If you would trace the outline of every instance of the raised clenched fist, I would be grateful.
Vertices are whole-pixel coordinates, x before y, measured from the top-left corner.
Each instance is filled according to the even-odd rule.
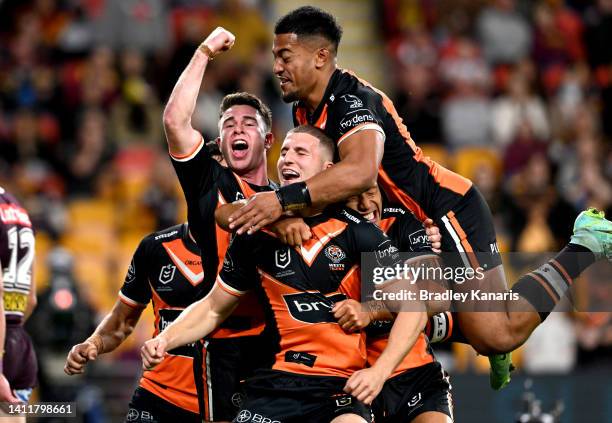
[[[235,41],[235,37],[232,33],[222,27],[218,27],[213,30],[205,40],[204,43],[211,51],[214,55],[218,54],[223,51],[229,50],[233,45]]]

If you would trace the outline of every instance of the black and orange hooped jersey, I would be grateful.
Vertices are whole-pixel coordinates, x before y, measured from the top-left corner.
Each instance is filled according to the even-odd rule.
[[[331,77],[322,101],[312,115],[308,115],[305,108],[296,103],[293,108],[294,125],[310,124],[319,127],[339,145],[349,136],[364,129],[373,129],[379,131],[385,138],[385,146],[378,180],[391,201],[402,204],[406,208],[410,210],[422,221],[427,217],[435,219],[447,213],[467,192],[472,185],[471,181],[445,168],[424,155],[421,149],[415,144],[389,98],[383,93],[348,71],[337,69]]]
[[[235,237],[230,245],[223,268],[217,280],[220,286],[230,294],[240,296],[251,290],[256,291],[265,307],[267,327],[275,343],[275,360],[272,369],[298,374],[348,377],[355,371],[364,367],[366,363],[365,339],[362,333],[347,334],[343,331],[330,311],[334,303],[349,298],[360,299],[360,270],[361,252],[376,252],[387,265],[397,264],[397,249],[380,229],[352,211],[345,209],[330,209],[319,216],[304,219],[311,229],[313,237],[300,247],[291,248],[284,244],[273,234],[264,230],[250,236],[244,235]]]
[[[32,288],[32,268],[35,250],[35,239],[31,221],[26,211],[13,196],[0,187],[0,266],[4,293],[3,296],[6,319],[14,323],[21,323],[27,307],[29,294]]]
[[[398,205],[386,205],[383,210],[379,226],[402,252],[423,253],[433,253],[423,226],[411,212]],[[366,330],[368,364],[372,366],[383,352],[387,345],[389,332],[392,326],[392,321],[373,322]],[[391,377],[395,376],[409,369],[419,367],[435,361],[426,336],[422,332],[413,347],[396,368]]]
[[[145,307],[152,301],[155,319],[154,336],[175,320],[184,309],[194,302],[204,297],[210,290],[205,284],[199,249],[195,242],[189,237],[187,224],[181,224],[149,235],[142,240],[135,252],[119,295],[120,301],[132,307]],[[168,402],[198,414],[199,409],[194,376],[193,361],[195,350],[194,345],[187,345],[169,351],[166,359],[152,370],[144,372],[139,385]]]
[[[273,190],[276,185],[257,186],[247,183],[229,169],[221,165],[208,153],[203,138],[193,151],[185,156],[170,156],[185,196],[188,208],[188,221],[193,235],[201,249],[202,261],[206,286],[210,289],[223,263],[223,259],[231,238],[231,234],[223,230],[216,224],[214,216],[215,210],[222,205],[250,197],[257,192]],[[248,296],[243,299],[230,318],[226,320],[220,328],[210,336],[216,338],[228,338],[261,334],[263,330],[263,314],[255,296]]]

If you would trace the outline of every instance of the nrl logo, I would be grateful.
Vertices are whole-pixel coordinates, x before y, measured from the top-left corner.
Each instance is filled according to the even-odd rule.
[[[173,280],[175,274],[176,268],[176,266],[169,264],[170,265],[163,266],[161,269],[158,281],[163,284],[167,284]]]
[[[276,250],[275,255],[275,263],[278,268],[283,269],[287,268],[291,261],[291,257],[289,249],[288,248],[284,250]]]

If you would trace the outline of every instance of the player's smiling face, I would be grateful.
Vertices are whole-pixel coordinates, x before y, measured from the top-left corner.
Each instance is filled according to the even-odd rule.
[[[320,146],[320,141],[315,137],[306,133],[298,133],[290,132],[285,139],[281,148],[280,156],[277,165],[279,181],[282,186],[298,182],[304,181],[321,172],[333,164],[331,161],[326,160]]]
[[[262,117],[253,107],[246,105],[236,105],[229,108],[224,112],[219,121],[220,141],[220,148],[223,156],[231,169],[239,174],[252,170],[264,164],[266,136],[265,124]]]
[[[353,196],[348,199],[346,203],[346,206],[358,212],[366,219],[373,223],[377,224],[380,222],[382,209],[382,195],[377,184],[363,193],[357,196]]]
[[[274,61],[273,72],[279,80],[283,101],[287,102],[291,102],[305,99],[312,90],[316,84],[315,69],[316,49],[313,50],[312,46],[306,42],[298,40],[298,35],[291,33],[286,34],[278,34],[274,36],[273,49]]]

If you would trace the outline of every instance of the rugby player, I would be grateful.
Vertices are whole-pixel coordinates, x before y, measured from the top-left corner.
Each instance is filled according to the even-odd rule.
[[[453,421],[451,386],[448,375],[436,360],[429,346],[428,339],[424,334],[420,334],[416,343],[385,383],[382,390],[373,402],[372,407],[376,422],[419,423],[445,423]],[[383,206],[383,199],[379,187],[376,185],[358,196],[353,196],[348,199],[346,206],[358,212],[364,217],[381,228],[401,251],[426,254],[431,253],[439,243],[440,235],[433,230],[428,233],[421,223],[410,212],[395,204]],[[359,302],[352,298],[335,304],[332,311],[343,329],[349,332],[365,329],[368,364],[373,365],[385,347],[391,320],[379,321],[393,318],[389,313],[376,315],[365,310]]]
[[[239,233],[256,231],[278,219],[284,210],[294,210],[310,206],[319,207],[343,201],[368,189],[378,180],[389,199],[412,211],[421,220],[432,218],[442,231],[443,251],[458,253],[444,258],[452,266],[486,270],[485,277],[477,288],[508,298],[506,279],[498,249],[491,213],[484,199],[470,180],[448,170],[426,157],[416,145],[388,97],[350,72],[337,68],[336,57],[342,31],[331,14],[306,5],[289,13],[277,21],[273,46],[274,62],[273,71],[279,80],[283,101],[293,102],[294,125],[312,124],[324,130],[336,143],[340,160],[338,164],[307,180],[282,187],[274,193],[262,193],[252,197],[248,203],[231,216],[231,227]],[[510,380],[510,352],[522,344],[564,296],[575,278],[595,260],[612,257],[612,223],[594,209],[580,214],[575,223],[571,241],[557,256],[536,270],[520,278],[513,286],[513,292],[519,294],[519,299],[502,301],[492,310],[490,301],[467,305],[471,311],[486,309],[490,313],[464,312],[458,314],[460,326],[471,345],[481,354],[489,355],[492,366],[491,385],[495,390],[505,386]],[[473,285],[463,284],[464,289]]]
[[[271,111],[256,97],[246,93],[231,94],[224,98],[220,107],[219,129],[220,135],[216,141],[222,153],[220,161],[215,150],[205,145],[201,135],[191,126],[191,118],[208,61],[215,55],[231,47],[234,35],[218,28],[213,31],[194,55],[175,86],[164,112],[164,125],[172,161],[186,198],[190,231],[200,247],[204,295],[213,284],[227,247],[230,235],[215,225],[214,212],[219,205],[249,196],[255,192],[274,188],[267,179],[266,152],[273,141],[271,131]],[[207,340],[203,353],[208,361],[214,363],[205,373],[203,383],[206,387],[205,406],[199,409],[207,421],[227,421],[232,419],[239,407],[242,395],[239,390],[240,380],[248,375],[253,368],[259,366],[259,356],[253,353],[257,335],[263,330],[263,315],[254,297],[244,299],[231,317]],[[201,297],[187,296],[183,298],[184,304],[189,304]],[[190,395],[189,410],[194,413],[195,398]],[[175,315],[166,317],[166,325]],[[178,383],[185,383],[178,379],[173,379]],[[189,392],[195,392],[192,385]]]
[[[32,273],[35,250],[35,238],[33,228],[28,213],[12,195],[0,186],[0,270],[1,281],[0,288],[2,295],[0,299],[0,345],[2,346],[0,366],[0,402],[20,404],[27,403],[37,382],[37,362],[32,341],[22,326],[36,307],[36,292]],[[2,417],[2,421],[13,422],[26,422],[25,416],[15,416],[13,417]],[[8,416],[0,411],[0,416]]]
[[[330,312],[334,303],[350,296],[357,299],[360,288],[359,265],[362,251],[377,252],[388,259],[388,265],[399,263],[397,255],[383,253],[395,249],[382,231],[358,214],[343,208],[312,211],[303,215],[314,237],[295,250],[283,244],[273,232],[266,230],[250,235],[237,235],[229,247],[223,268],[209,296],[191,306],[165,330],[142,347],[143,365],[149,369],[162,362],[166,351],[205,336],[229,315],[240,297],[250,290],[256,290],[266,308],[267,326],[275,336],[275,361],[271,369],[261,370],[247,382],[247,401],[234,421],[241,421],[258,416],[262,421],[349,422],[371,421],[370,409],[365,405],[371,403],[387,378],[417,340],[426,322],[425,312],[399,313],[391,330],[387,347],[371,368],[363,369],[366,359],[362,334],[344,332]],[[290,131],[283,144],[278,164],[280,182],[284,185],[297,178],[308,178],[332,164],[334,143],[317,128],[305,126]]]
[[[225,96],[220,107],[218,144],[227,168],[218,163],[206,148],[201,134],[192,127],[191,120],[207,65],[218,54],[231,48],[235,39],[231,33],[218,27],[206,39],[196,51],[174,87],[164,112],[163,121],[171,158],[187,202],[190,228],[200,248],[206,283],[209,288],[213,285],[223,260],[231,235],[217,226],[214,217],[215,209],[223,204],[247,197],[259,191],[273,190],[276,186],[267,179],[266,153],[274,141],[271,131],[272,117],[269,108],[257,97],[247,93],[236,93]],[[213,376],[204,381],[212,386],[212,404],[209,420],[232,420],[241,402],[240,383],[266,356],[257,337],[263,330],[263,311],[252,294],[241,302],[230,318],[208,340],[208,353],[218,357]],[[212,245],[217,247],[213,252]]]
[[[64,370],[68,375],[82,374],[88,361],[96,360],[99,355],[113,351],[131,334],[145,308],[151,301],[155,317],[154,337],[177,316],[184,308],[207,294],[210,287],[205,284],[199,249],[186,223],[153,233],[142,239],[133,256],[117,301],[110,313],[106,316],[87,340],[72,347],[67,358]],[[169,422],[178,419],[187,422],[201,422],[196,383],[201,383],[203,414],[209,420],[212,393],[201,378],[197,381],[195,375],[214,375],[217,357],[213,354],[208,357],[206,346],[202,352],[199,343],[169,351],[167,359],[162,365],[151,371],[144,372],[130,402],[126,422]],[[204,354],[203,360],[198,356]]]

